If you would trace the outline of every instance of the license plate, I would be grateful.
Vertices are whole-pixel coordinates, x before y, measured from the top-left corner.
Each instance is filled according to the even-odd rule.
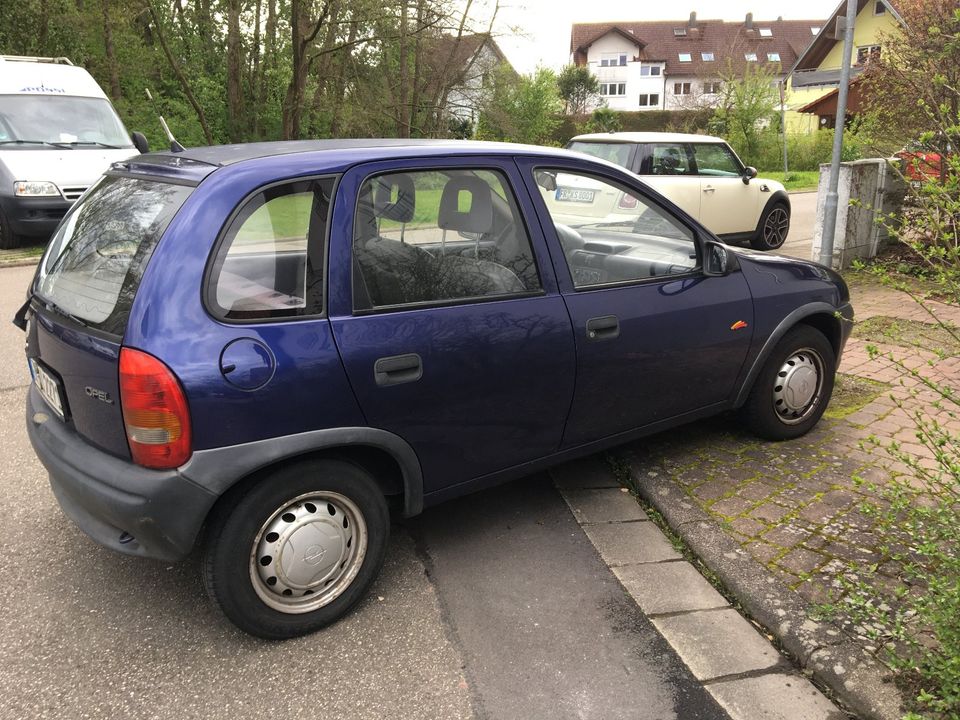
[[[57,415],[64,420],[64,412],[61,389],[59,380],[55,377],[35,360],[31,359],[30,364],[34,382],[40,394],[46,402]]]
[[[555,197],[557,201],[562,201],[588,203],[593,203],[596,191],[592,190],[559,187],[561,188],[557,188]]]

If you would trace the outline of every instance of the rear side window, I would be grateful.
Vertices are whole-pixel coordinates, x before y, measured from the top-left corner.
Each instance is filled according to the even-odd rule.
[[[263,190],[248,200],[231,222],[218,251],[208,286],[208,304],[218,317],[231,320],[256,320],[321,314],[323,307],[323,250],[334,181],[332,177],[283,184]]]
[[[144,271],[157,243],[171,220],[192,191],[190,187],[146,180],[106,176],[100,180],[66,217],[57,230],[39,270],[36,291],[38,296],[90,326],[115,335],[123,335],[130,309]]]

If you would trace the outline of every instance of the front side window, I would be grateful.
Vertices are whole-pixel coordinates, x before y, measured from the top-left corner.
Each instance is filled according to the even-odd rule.
[[[323,308],[323,250],[334,181],[331,177],[287,183],[263,190],[248,200],[229,225],[211,272],[207,301],[217,316],[230,320],[251,320],[319,315]]]
[[[725,145],[715,144],[693,144],[693,151],[699,175],[704,175],[722,177],[734,177],[740,175],[740,167],[731,151]]]
[[[357,202],[353,238],[353,287],[354,309],[360,311],[521,295],[540,292],[541,285],[529,237],[513,195],[501,172],[482,169],[440,169],[378,175],[363,182]]]
[[[595,176],[566,170],[537,169],[535,179],[564,253],[574,286],[579,289],[667,277],[689,273],[697,268],[697,250],[692,231],[664,209],[648,201],[634,190]]]

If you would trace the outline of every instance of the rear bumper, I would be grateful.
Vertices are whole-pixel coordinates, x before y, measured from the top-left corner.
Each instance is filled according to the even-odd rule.
[[[186,478],[176,471],[158,471],[142,468],[108,454],[88,444],[67,426],[53,416],[35,388],[30,387],[26,405],[27,431],[35,451],[48,472],[52,489],[64,513],[83,531],[100,544],[125,554],[169,561],[178,560],[189,554],[195,544],[203,523],[217,496]]]
[[[73,203],[59,197],[39,198],[24,198],[9,196],[0,196],[0,206],[13,232],[18,235],[32,237],[49,237]]]

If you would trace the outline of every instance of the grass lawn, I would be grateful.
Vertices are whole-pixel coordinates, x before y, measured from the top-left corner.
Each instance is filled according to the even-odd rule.
[[[765,177],[783,183],[787,191],[814,191],[817,189],[819,180],[819,171],[790,171],[785,181],[782,169],[762,170],[757,171],[760,177]]]

